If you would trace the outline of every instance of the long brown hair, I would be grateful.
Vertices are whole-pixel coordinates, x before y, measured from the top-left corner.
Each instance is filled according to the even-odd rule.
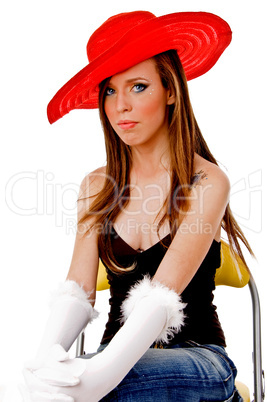
[[[178,228],[182,213],[187,211],[189,207],[189,197],[194,173],[194,153],[217,165],[216,161],[209,149],[202,135],[195,118],[190,101],[186,77],[180,60],[175,50],[170,50],[153,57],[163,85],[167,89],[175,94],[175,103],[169,106],[168,115],[170,148],[171,184],[169,193],[162,208],[163,214],[158,225],[158,230],[167,218],[170,228],[171,238],[173,238]],[[104,110],[105,94],[110,78],[106,78],[100,85],[99,100],[99,107],[100,117],[104,133],[107,159],[105,184],[88,210],[78,223],[83,224],[88,218],[94,218],[91,228],[95,225],[101,225],[101,230],[98,238],[99,249],[103,251],[101,255],[102,260],[112,271],[120,273],[131,269],[134,267],[123,268],[117,263],[113,254],[111,244],[111,227],[116,218],[129,201],[130,197],[130,174],[132,163],[131,149],[119,137],[112,128]],[[222,222],[222,227],[227,234],[231,251],[237,253],[247,267],[238,239],[242,241],[252,255],[253,253],[249,244],[234,217],[228,203]]]

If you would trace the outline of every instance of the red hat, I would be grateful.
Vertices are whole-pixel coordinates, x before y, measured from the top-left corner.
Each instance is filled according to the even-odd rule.
[[[159,53],[176,48],[188,81],[205,73],[211,69],[230,42],[232,36],[230,27],[224,20],[214,14],[203,12],[183,12],[170,14],[158,17],[147,11],[134,11],[113,16],[101,25],[91,36],[87,45],[87,52],[89,64],[68,81],[56,94],[49,103],[47,111],[49,122],[52,123],[59,119],[73,109],[88,108],[98,108],[98,85],[102,80],[125,70]]]

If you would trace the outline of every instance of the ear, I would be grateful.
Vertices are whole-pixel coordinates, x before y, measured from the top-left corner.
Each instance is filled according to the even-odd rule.
[[[174,93],[171,93],[173,92],[169,89],[167,92],[167,105],[169,105],[174,104],[175,100],[175,98],[176,98]]]

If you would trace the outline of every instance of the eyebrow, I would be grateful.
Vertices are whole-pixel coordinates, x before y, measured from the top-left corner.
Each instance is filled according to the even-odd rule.
[[[131,83],[137,81],[143,80],[149,82],[151,81],[143,77],[134,77],[136,78],[132,78],[125,81],[128,83]]]
[[[135,78],[131,78],[125,81],[128,84],[132,84],[130,83],[141,81],[145,81],[149,83],[152,81],[148,79],[143,77],[133,77]],[[112,82],[112,77],[110,81],[109,80],[109,85],[112,85],[111,80]]]

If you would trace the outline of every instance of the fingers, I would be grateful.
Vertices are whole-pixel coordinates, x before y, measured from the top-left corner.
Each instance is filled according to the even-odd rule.
[[[30,394],[37,391],[40,392],[46,392],[54,393],[58,390],[54,389],[50,386],[44,382],[39,379],[34,373],[27,369],[24,369],[22,373],[24,377],[25,383],[27,389]]]
[[[65,387],[69,386],[72,387],[80,383],[79,377],[83,374],[86,369],[86,361],[82,359],[69,359],[68,353],[59,345],[54,345],[50,350],[46,357],[46,360],[42,366],[32,369],[32,364],[30,369],[25,368],[24,375],[27,385],[33,387],[39,387],[44,386],[44,384],[61,387]],[[36,382],[39,380],[41,380],[43,384]]]
[[[73,359],[69,359],[68,355],[60,345],[55,345],[50,351],[43,366],[37,369],[23,369],[23,375],[25,380],[26,388],[21,390],[24,402],[42,402],[51,401],[74,402],[73,395],[80,391],[80,378],[86,370],[86,360],[77,358]],[[76,391],[76,386],[78,387]]]
[[[52,386],[62,386],[60,387],[73,386],[78,385],[80,381],[78,377],[76,377],[70,372],[66,370],[60,370],[52,368],[43,368],[35,371],[34,374],[37,378]]]
[[[25,382],[30,390],[46,390],[46,388],[50,386],[59,387],[74,387],[80,383],[80,378],[86,369],[86,361],[82,359],[70,359],[65,362],[54,362],[49,366],[40,368],[36,370],[32,370],[24,369],[23,372]]]
[[[23,385],[19,385],[19,390],[22,396],[23,402],[75,402],[71,396],[58,392],[45,384],[41,383],[42,382],[33,375],[29,370],[24,370],[23,373],[27,387]]]
[[[47,384],[60,387],[68,387],[68,386],[72,387],[80,383],[80,378],[86,369],[86,361],[82,359],[68,359],[67,361],[61,362],[55,362],[48,367],[44,367],[34,371],[34,375],[41,380]]]

